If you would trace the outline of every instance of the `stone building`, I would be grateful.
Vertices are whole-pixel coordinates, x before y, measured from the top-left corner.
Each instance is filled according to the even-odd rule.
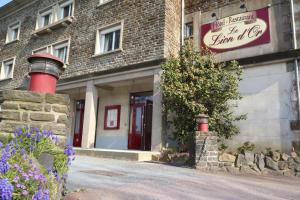
[[[182,31],[182,0],[32,0],[14,0],[0,8],[0,59],[1,65],[0,90],[27,88],[29,65],[26,59],[34,53],[51,53],[64,60],[66,69],[58,83],[58,92],[70,95],[72,104],[70,112],[71,130],[68,141],[75,146],[85,148],[158,151],[169,142],[163,126],[160,86],[161,64],[171,54],[176,54],[180,48]],[[298,126],[297,100],[293,61],[299,54],[299,50],[293,50],[290,5],[287,0],[220,0],[216,1],[202,0],[185,0],[185,36],[193,39],[196,47],[206,45],[204,37],[223,28],[221,22],[233,16],[248,17],[254,20],[237,20],[236,23],[245,23],[244,29],[248,28],[246,23],[261,24],[263,30],[257,33],[253,40],[246,41],[240,40],[242,44],[224,45],[219,48],[217,56],[222,61],[237,59],[245,67],[244,79],[240,85],[240,90],[244,97],[242,101],[236,103],[234,108],[237,113],[248,113],[247,120],[239,123],[242,133],[231,141],[232,148],[245,141],[252,141],[262,147],[269,146],[288,151],[300,141],[300,133],[295,130]],[[296,1],[296,12],[300,10],[299,1]],[[210,24],[216,26],[212,32]],[[207,32],[202,35],[204,26]]]

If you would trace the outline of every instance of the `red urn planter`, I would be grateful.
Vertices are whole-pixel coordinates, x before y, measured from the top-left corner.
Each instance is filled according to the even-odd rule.
[[[197,127],[197,131],[206,132],[210,131],[209,130],[208,120],[209,118],[207,115],[203,114],[198,114],[200,115],[196,116]]]
[[[64,70],[63,65],[64,67],[64,62],[60,59],[59,58],[47,53],[42,53],[40,54],[34,54],[28,58],[28,60],[31,64],[31,66],[29,74],[30,75],[29,90],[33,92],[42,93],[50,93],[54,94],[56,91],[56,85],[60,75]]]

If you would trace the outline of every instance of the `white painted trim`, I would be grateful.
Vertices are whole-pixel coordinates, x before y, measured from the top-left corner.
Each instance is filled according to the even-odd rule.
[[[96,32],[96,36],[95,51],[93,56],[91,57],[96,57],[102,55],[104,55],[118,51],[123,51],[123,38],[124,24],[124,20],[123,20],[97,28]],[[120,41],[119,48],[108,52],[101,52],[101,44],[104,43],[100,41],[101,39],[101,35],[116,31],[119,30],[120,30]]]
[[[113,1],[114,0],[98,0],[99,2],[97,6],[98,7],[99,7]]]
[[[21,29],[21,22],[22,21],[19,20],[15,21],[15,22],[8,25],[7,31],[5,44],[9,44],[14,42],[19,41]],[[10,34],[13,32],[10,32],[14,29],[15,29],[18,28],[17,38],[14,40],[9,41]]]
[[[60,40],[55,42],[48,45],[43,46],[39,48],[32,50],[32,54],[36,53],[35,52],[46,48],[46,52],[51,54],[54,55],[54,51],[53,50],[55,46],[62,47],[68,46],[66,47],[68,47],[67,54],[67,59],[65,65],[68,65],[69,63],[70,48],[71,44],[71,38],[67,38],[69,39]]]
[[[38,13],[35,30],[37,31],[46,27],[50,27],[49,28],[56,23],[61,21],[61,22],[65,21],[66,18],[72,18],[74,17],[75,5],[75,0],[64,0],[51,4],[51,5],[39,10]],[[61,18],[61,7],[68,5],[71,4],[72,4],[72,6],[71,15],[67,17],[63,18]],[[43,16],[48,14],[51,13],[52,13],[51,22],[46,26],[42,26],[42,20],[41,22]]]
[[[58,84],[57,89],[59,91],[65,90],[78,88],[86,86],[86,82],[92,80],[94,80],[95,85],[101,85],[118,81],[125,80],[129,80],[131,79],[145,77],[153,75],[156,71],[161,69],[161,65],[157,65],[155,66],[146,68],[130,70],[111,74],[96,76],[88,78],[76,80],[77,81],[71,81],[66,83],[62,83]]]
[[[16,56],[14,56],[14,57],[6,59],[1,62],[0,79],[0,81],[11,79],[13,78],[15,64],[16,60]],[[6,62],[10,62],[8,61],[12,61],[12,72],[10,77],[5,78],[1,79],[2,74],[2,70],[4,66],[5,61]]]

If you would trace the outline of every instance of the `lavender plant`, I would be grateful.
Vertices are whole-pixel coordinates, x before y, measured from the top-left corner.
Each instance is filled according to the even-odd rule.
[[[1,158],[0,163],[0,199],[5,200],[30,200],[28,199],[37,200],[46,200],[55,199],[58,192],[60,184],[64,181],[67,175],[67,172],[72,160],[74,160],[74,152],[71,146],[66,146],[64,150],[58,147],[58,138],[50,131],[45,130],[41,131],[38,129],[18,129],[14,133],[15,137],[5,144],[0,143],[0,154]],[[43,153],[51,154],[54,158],[53,168],[47,169],[39,164],[37,160]]]

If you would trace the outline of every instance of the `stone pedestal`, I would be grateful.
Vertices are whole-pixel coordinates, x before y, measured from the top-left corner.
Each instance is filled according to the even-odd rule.
[[[54,134],[58,136],[62,144],[61,145],[65,143],[67,134],[69,133],[70,129],[69,109],[70,99],[68,95],[56,94],[44,94],[18,90],[9,90],[5,91],[0,91],[0,137],[5,137],[14,132],[15,129],[20,128],[38,128],[47,130],[51,130]]]
[[[196,156],[195,160],[196,168],[199,169],[208,170],[212,168],[218,168],[219,163],[218,160],[218,144],[217,140],[218,138],[216,133],[212,132],[202,132],[196,131],[195,136],[195,150]]]

